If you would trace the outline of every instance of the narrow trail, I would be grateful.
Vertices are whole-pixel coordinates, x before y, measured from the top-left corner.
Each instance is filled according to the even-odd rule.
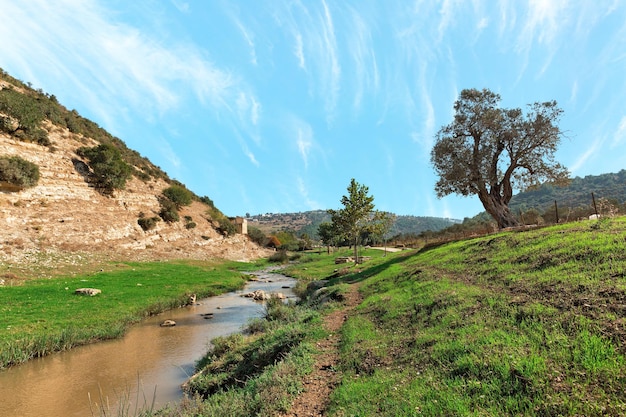
[[[339,383],[339,376],[336,371],[339,364],[339,346],[340,338],[339,331],[352,310],[361,303],[362,297],[358,290],[358,284],[352,284],[341,308],[330,313],[323,318],[324,328],[329,332],[329,336],[316,344],[319,352],[315,357],[314,371],[304,379],[304,390],[293,402],[289,412],[281,417],[316,417],[324,415],[329,403],[329,398],[332,392]]]

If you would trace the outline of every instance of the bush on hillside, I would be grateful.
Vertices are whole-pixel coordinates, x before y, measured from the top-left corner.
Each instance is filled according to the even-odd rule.
[[[11,185],[21,188],[31,187],[37,185],[40,176],[39,167],[35,164],[25,160],[18,156],[2,156],[0,159],[0,182],[5,182]]]
[[[111,144],[101,144],[94,147],[81,147],[75,152],[80,156],[88,159],[90,168],[92,169],[96,184],[106,192],[109,193],[116,189],[124,189],[126,182],[132,175],[132,167],[125,162],[121,157],[121,153],[116,147]]]
[[[155,228],[158,221],[161,221],[161,218],[157,216],[151,217],[146,217],[140,216],[139,220],[138,218],[138,223],[142,230],[147,231],[151,230]]]
[[[50,112],[46,100],[39,100],[35,94],[24,94],[12,88],[4,88],[0,90],[0,112],[11,117],[2,117],[0,124],[0,130],[10,134],[20,140],[34,142],[44,146],[49,146],[51,143],[48,137],[48,132],[40,127],[41,123]]]
[[[200,201],[205,204],[212,208],[215,208],[214,203],[208,196],[204,196],[199,198]]]
[[[267,243],[267,237],[263,231],[253,226],[249,226],[248,229],[248,235],[250,239],[251,240],[261,246],[265,246]]]
[[[161,211],[160,209],[159,216],[166,222],[171,223],[176,222],[180,220],[180,216],[179,216],[176,204],[167,198],[163,196],[159,197],[159,202],[161,206]]]
[[[182,186],[178,185],[172,185],[162,191],[163,195],[176,205],[177,209],[180,209],[181,207],[190,205],[192,201],[193,194],[187,189]]]
[[[237,230],[236,226],[227,218],[223,217],[218,219],[218,225],[219,223],[218,231],[225,236],[231,236],[235,234],[236,234]]]

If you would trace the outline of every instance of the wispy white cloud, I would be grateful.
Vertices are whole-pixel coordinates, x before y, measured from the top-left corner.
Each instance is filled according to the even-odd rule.
[[[300,195],[306,206],[310,210],[320,209],[320,205],[309,196],[309,191],[304,181],[301,177],[297,177],[296,181],[298,190]]]
[[[350,31],[351,35],[347,39],[348,46],[355,68],[355,89],[354,106],[357,111],[361,108],[363,98],[366,92],[374,97],[379,91],[380,81],[376,59],[376,54],[372,42],[371,28],[362,15],[355,9],[350,10],[351,18],[351,23],[353,27]]]
[[[298,120],[294,127],[296,135],[296,144],[300,155],[303,161],[305,169],[309,168],[308,167],[309,159],[309,154],[312,148],[313,144],[313,132],[311,126],[304,122]]]
[[[172,4],[181,12],[183,13],[187,13],[190,11],[190,7],[188,2],[180,0],[172,0]]]
[[[339,94],[341,74],[341,67],[339,63],[336,38],[333,20],[330,10],[325,0],[321,0],[324,9],[323,26],[323,46],[326,50],[327,58],[329,62],[329,75],[328,79],[324,81],[329,94],[326,104],[327,116],[329,123],[333,120]]]
[[[580,170],[587,162],[591,158],[601,149],[601,145],[604,143],[605,139],[603,136],[599,136],[590,144],[582,154],[578,155],[575,161],[570,165],[569,169],[573,174]]]
[[[250,49],[250,62],[255,66],[259,65],[258,64],[256,49],[254,39],[254,34],[247,28],[243,24],[239,19],[235,18],[234,20],[235,24],[241,33],[244,39],[248,45]]]
[[[626,142],[626,116],[623,116],[620,121],[611,144],[611,148],[614,148],[625,143],[623,142]]]
[[[173,167],[176,171],[180,170],[182,164],[180,158],[176,152],[170,144],[165,138],[161,137],[156,141],[155,146],[158,150],[158,151],[164,158],[168,163],[169,166]],[[171,175],[178,176],[179,172],[172,172]]]
[[[91,102],[94,113],[117,114],[124,108],[142,109],[146,117],[153,117],[177,107],[186,93],[192,93],[203,102],[219,107],[226,106],[236,96],[234,79],[228,71],[222,71],[205,58],[203,51],[190,44],[166,44],[157,34],[139,30],[118,20],[114,12],[108,9],[96,0],[63,0],[53,3],[43,0],[33,0],[17,5],[10,1],[2,1],[3,12],[14,17],[0,26],[0,38],[16,40],[4,43],[2,55],[16,53],[23,55],[21,73],[28,73],[28,67],[38,62],[45,63],[51,74],[63,74],[63,79],[69,80],[82,101]]]
[[[534,45],[540,45],[547,49],[550,53],[543,59],[544,63],[539,72],[539,76],[546,71],[558,46],[556,41],[560,33],[570,24],[569,20],[570,16],[567,11],[568,5],[567,0],[530,0],[527,6],[525,19],[517,40],[516,50],[523,60],[517,82],[522,78],[528,67],[532,49]]]
[[[570,100],[569,98],[570,103],[574,104],[577,102],[579,87],[578,80],[575,80],[571,87]]]
[[[302,35],[299,31],[294,35],[295,39],[294,54],[298,61],[298,65],[301,69],[306,70],[306,60],[304,54],[304,50]]]
[[[242,128],[246,125],[251,125],[255,126],[258,124],[261,110],[261,105],[255,96],[249,93],[242,91],[240,91],[236,100],[237,110],[239,118],[239,122]]]
[[[254,154],[248,147],[244,142],[241,142],[242,149],[244,153],[248,158],[253,165],[257,167],[261,166],[259,162],[256,158]]]

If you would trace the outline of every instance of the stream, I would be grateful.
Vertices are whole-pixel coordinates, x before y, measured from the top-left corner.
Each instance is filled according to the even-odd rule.
[[[155,409],[182,398],[181,384],[193,374],[195,363],[206,353],[212,339],[240,331],[251,318],[263,316],[263,304],[241,295],[259,289],[268,292],[281,292],[290,299],[296,298],[292,288],[295,284],[294,279],[268,271],[258,271],[253,273],[259,280],[249,282],[243,290],[199,300],[196,305],[173,310],[151,317],[131,327],[122,338],[88,345],[36,359],[0,372],[0,417],[73,417],[100,416],[99,405],[104,404],[108,415],[117,416],[120,399],[133,416],[136,405],[149,409],[154,399]],[[160,323],[169,318],[177,323],[175,327],[160,327]]]

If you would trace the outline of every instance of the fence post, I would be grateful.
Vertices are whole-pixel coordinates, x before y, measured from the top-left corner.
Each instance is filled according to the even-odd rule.
[[[555,206],[555,210],[556,222],[558,225],[559,221],[558,207],[556,199],[554,202]]]
[[[591,192],[592,200],[593,204],[596,217],[598,217],[598,212],[596,204],[595,197],[593,192]]]

